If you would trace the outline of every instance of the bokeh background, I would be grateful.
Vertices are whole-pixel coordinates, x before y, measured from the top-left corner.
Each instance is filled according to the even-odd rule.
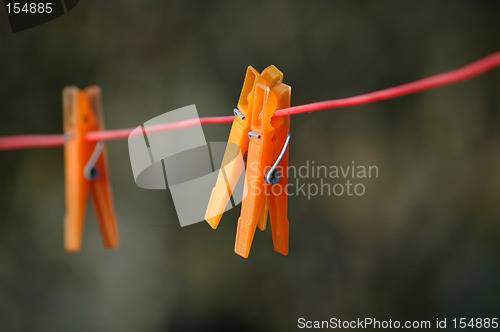
[[[292,122],[291,165],[303,165],[307,160],[326,165],[378,165],[380,178],[364,182],[368,191],[361,197],[289,197],[290,253],[286,258],[273,251],[270,231],[257,232],[249,259],[243,259],[232,252],[239,208],[226,212],[217,232],[204,223],[180,229],[169,191],[147,191],[134,186],[126,141],[109,142],[109,161],[122,245],[116,252],[103,249],[92,207],[88,211],[82,252],[69,254],[63,250],[64,177],[62,148],[0,152],[0,331],[287,331],[297,329],[297,318],[326,320],[333,316],[345,320],[360,317],[397,320],[466,317],[499,317],[500,301],[500,69],[466,82],[373,105],[294,116]],[[279,1],[250,2],[220,1],[81,1],[76,8],[52,22],[21,32],[11,33],[5,11],[0,11],[0,135],[61,133],[62,129],[61,89],[66,85],[101,85],[107,128],[131,128],[162,113],[195,103],[201,116],[230,115],[237,101],[247,65],[262,70],[272,63],[285,73],[285,82],[292,86],[292,105],[361,94],[450,70],[500,50],[500,3],[496,1]],[[207,141],[226,141],[230,125],[205,126]]]

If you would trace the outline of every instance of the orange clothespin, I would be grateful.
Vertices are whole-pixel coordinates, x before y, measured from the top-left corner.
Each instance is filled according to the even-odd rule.
[[[290,137],[290,116],[274,117],[275,110],[290,107],[290,86],[282,83],[283,75],[275,66],[270,66],[259,75],[253,68],[249,67],[238,105],[238,111],[231,130],[229,143],[239,144],[242,155],[248,153],[247,165],[241,214],[238,223],[235,247],[235,252],[244,257],[248,257],[257,225],[263,231],[266,227],[268,210],[270,215],[274,249],[284,255],[288,255],[288,241],[289,223],[287,217],[287,205],[288,201],[287,188],[288,148]],[[230,163],[228,167],[222,167],[215,187],[212,192],[206,216],[207,221],[212,227],[216,228],[232,193],[230,189],[235,187],[241,172],[235,172]],[[234,156],[228,144],[223,161],[223,166],[228,165],[224,162]],[[248,102],[242,105],[242,100]]]
[[[65,249],[72,252],[80,250],[89,190],[92,198],[104,244],[108,248],[115,248],[119,246],[119,240],[115,213],[113,208],[112,193],[108,174],[106,149],[103,142],[88,142],[85,138],[86,132],[104,129],[101,99],[101,89],[96,85],[83,90],[73,87],[66,87],[63,91],[63,120],[64,132],[67,138],[64,148],[65,166],[66,207],[65,226]]]
[[[216,229],[224,212],[232,194],[232,190],[235,188],[242,173],[243,169],[233,162],[234,156],[240,153],[244,156],[247,154],[249,141],[248,136],[250,129],[252,116],[253,92],[257,83],[266,83],[261,76],[253,67],[248,66],[243,86],[237,106],[234,110],[235,118],[232,124],[227,146],[224,155],[221,168],[219,172],[216,184],[212,191],[205,217],[206,220],[212,228]],[[234,151],[234,147],[239,147],[239,151]]]

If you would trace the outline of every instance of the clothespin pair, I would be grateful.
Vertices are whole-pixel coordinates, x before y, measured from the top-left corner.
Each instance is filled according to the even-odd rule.
[[[238,223],[235,246],[235,252],[247,259],[257,226],[264,231],[267,223],[267,216],[269,211],[274,248],[278,252],[284,255],[288,255],[289,239],[289,222],[287,218],[288,195],[287,191],[288,177],[288,147],[290,139],[290,116],[273,117],[276,110],[290,107],[291,87],[283,83],[283,73],[274,66],[269,66],[260,74],[252,67],[248,67],[242,90],[237,107],[234,111],[236,116],[233,122],[226,150],[215,187],[212,191],[205,218],[212,228],[216,229],[232,193],[242,173],[242,169],[237,167],[236,163],[231,163],[234,154],[231,150],[231,146],[238,145],[242,155],[247,155],[244,193],[240,217]]]
[[[119,242],[117,226],[113,203],[107,163],[107,153],[103,142],[90,142],[85,139],[86,132],[104,129],[101,96],[101,90],[97,85],[81,90],[75,87],[66,87],[63,91],[63,124],[66,140],[64,148],[65,166],[66,209],[65,224],[65,247],[67,251],[80,251],[89,192],[92,198],[104,244],[108,248],[115,248],[119,246]]]

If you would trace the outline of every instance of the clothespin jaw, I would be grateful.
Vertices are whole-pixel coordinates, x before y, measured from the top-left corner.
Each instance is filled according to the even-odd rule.
[[[287,175],[288,159],[287,141],[290,125],[290,116],[275,118],[274,114],[277,109],[290,107],[291,88],[287,85],[282,83],[283,75],[276,67],[270,66],[263,71],[262,76],[266,79],[266,84],[257,84],[254,92],[253,111],[248,152],[245,186],[244,191],[246,195],[242,203],[241,215],[239,219],[235,247],[235,252],[243,257],[248,257],[257,225],[261,229],[265,229],[268,209],[271,219],[271,225],[275,251],[288,255],[289,225],[287,217],[287,187],[288,179]],[[277,183],[269,183],[266,179],[267,172],[272,168],[274,163],[283,152],[282,158],[276,166],[277,173]]]
[[[73,87],[66,87],[63,91],[63,122],[64,132],[67,140],[64,147],[65,168],[66,205],[65,228],[65,249],[72,252],[80,250],[87,203],[89,193],[91,194],[104,244],[108,248],[115,248],[119,246],[119,241],[107,163],[107,152],[102,143],[88,142],[85,138],[86,132],[104,129],[101,102],[101,91],[99,87],[95,86],[83,90]]]
[[[215,187],[212,191],[205,217],[206,220],[212,228],[216,229],[232,195],[232,191],[236,186],[243,170],[235,161],[236,157],[240,153],[244,156],[248,150],[248,136],[252,115],[252,109],[250,106],[252,103],[254,87],[260,82],[265,82],[258,71],[250,66],[248,66],[243,86],[237,106],[239,106],[234,110],[235,114],[227,145]]]

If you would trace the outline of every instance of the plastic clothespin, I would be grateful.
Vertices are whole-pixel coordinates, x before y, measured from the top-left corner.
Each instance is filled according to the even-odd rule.
[[[254,79],[252,88],[249,92],[249,72],[256,73],[253,68],[249,67],[240,99],[245,98],[249,102],[245,109],[241,108],[238,102],[238,108],[240,112],[245,111],[246,126],[249,130],[239,130],[235,123],[241,123],[242,118],[237,115],[232,126],[229,142],[238,144],[242,154],[248,153],[242,208],[238,224],[235,247],[235,252],[243,257],[248,257],[257,225],[262,230],[266,229],[268,210],[270,215],[274,249],[284,255],[288,255],[289,231],[289,223],[287,217],[288,196],[287,191],[288,148],[290,137],[290,116],[274,117],[275,110],[290,107],[291,88],[287,85],[282,83],[283,75],[275,66],[270,66]],[[235,174],[230,166],[222,167],[215,187],[212,193],[207,211],[207,220],[212,227],[216,228],[229,199],[231,195],[230,188],[234,188],[242,172]],[[227,155],[233,156],[229,144],[222,162],[224,166]]]
[[[259,72],[252,67],[248,66],[243,86],[237,106],[234,110],[235,118],[233,121],[226,149],[216,183],[215,187],[212,191],[205,217],[206,220],[212,228],[216,229],[224,212],[232,194],[232,190],[235,188],[242,173],[243,169],[233,162],[234,156],[240,153],[244,156],[247,154],[249,141],[248,136],[250,129],[252,116],[253,92],[257,83],[265,83]],[[239,147],[239,151],[234,151],[234,147]]]
[[[85,138],[86,132],[104,130],[101,96],[101,89],[97,85],[82,90],[75,87],[66,87],[63,91],[63,122],[64,132],[67,140],[64,147],[65,167],[66,208],[65,225],[65,250],[72,252],[80,250],[83,232],[84,221],[88,199],[89,191],[91,196],[105,247],[110,248],[117,248],[119,244],[119,239],[107,164],[107,153],[103,142],[88,142]]]

